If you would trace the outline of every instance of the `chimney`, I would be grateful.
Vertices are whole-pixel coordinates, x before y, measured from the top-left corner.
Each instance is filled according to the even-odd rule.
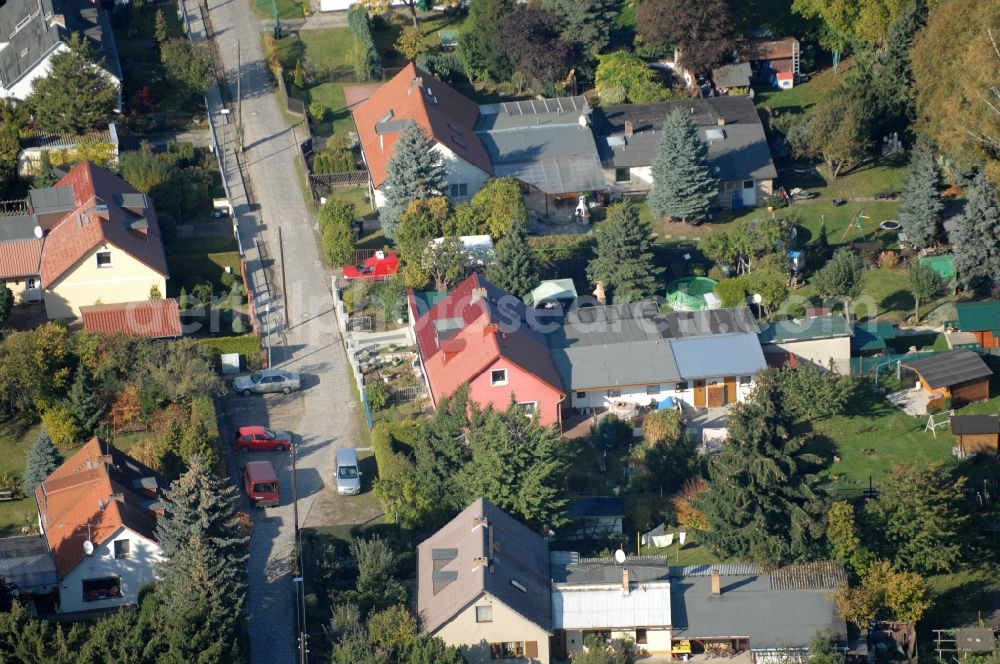
[[[461,339],[446,339],[440,343],[440,349],[443,354],[444,364],[446,365],[465,348],[465,342]]]
[[[472,568],[474,570],[480,568],[484,568],[488,566],[489,562],[486,557],[475,557],[472,562],[473,563]]]
[[[48,16],[48,27],[53,27],[58,25],[59,27],[66,28],[65,16],[61,14],[57,14]]]
[[[721,596],[721,579],[719,571],[713,567],[711,574],[711,592],[712,596]]]
[[[471,292],[471,304],[474,304],[481,300],[486,298],[487,294],[486,288],[482,287],[476,287]]]
[[[473,521],[473,530],[478,527],[483,526],[488,526],[488,519],[484,516],[478,516]]]
[[[484,338],[497,335],[499,331],[497,324],[488,324],[483,327],[483,336]]]
[[[594,290],[593,295],[601,305],[606,305],[606,294],[603,282],[598,281]]]
[[[717,125],[720,126],[724,126],[728,123],[724,117],[720,117],[718,118],[717,119]]]
[[[627,568],[623,566],[622,571],[621,583],[622,585],[622,592],[625,596],[629,595],[630,591],[629,572]]]
[[[630,120],[626,120],[624,124],[624,132],[626,138],[631,138],[634,133],[634,123]]]
[[[411,80],[407,92],[409,96],[415,89],[419,89],[422,86],[423,82],[421,77],[416,77]]]

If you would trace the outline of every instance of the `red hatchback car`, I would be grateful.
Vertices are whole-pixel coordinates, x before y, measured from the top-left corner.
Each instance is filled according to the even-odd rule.
[[[262,451],[284,451],[290,448],[291,442],[291,435],[286,432],[277,432],[262,426],[246,426],[239,429],[236,436],[234,448],[239,452]]]
[[[376,251],[373,256],[365,260],[363,264],[344,266],[342,272],[343,276],[348,279],[379,279],[394,276],[398,271],[398,255],[394,252]]]

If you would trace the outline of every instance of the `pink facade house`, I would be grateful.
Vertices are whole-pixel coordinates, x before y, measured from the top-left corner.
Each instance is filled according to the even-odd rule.
[[[425,376],[434,406],[467,382],[471,399],[478,404],[504,410],[513,402],[529,413],[537,414],[541,423],[561,427],[561,403],[566,395],[550,355],[544,335],[527,322],[528,310],[520,299],[495,286],[478,274],[473,274],[447,295],[430,305],[411,290],[408,294],[411,322]]]

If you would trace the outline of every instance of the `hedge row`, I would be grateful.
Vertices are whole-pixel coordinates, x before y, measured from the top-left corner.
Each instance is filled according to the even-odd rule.
[[[215,337],[196,340],[194,343],[211,349],[220,354],[237,353],[241,355],[241,366],[251,370],[259,369],[261,356],[261,341],[258,335],[252,334],[243,336],[221,337]]]
[[[214,451],[215,458],[207,460],[214,465],[219,465],[223,457],[222,450],[222,443],[218,426],[218,418],[214,399],[206,395],[192,398],[190,417],[192,423],[198,421],[203,424],[208,434],[205,441],[206,445]]]
[[[325,150],[316,154],[313,161],[312,174],[328,174],[350,172],[357,170],[357,165],[353,153],[349,150]]]
[[[372,80],[382,79],[382,64],[371,33],[371,25],[367,12],[362,3],[357,3],[348,11],[348,21],[349,27],[363,49],[365,66],[367,70],[367,79]]]

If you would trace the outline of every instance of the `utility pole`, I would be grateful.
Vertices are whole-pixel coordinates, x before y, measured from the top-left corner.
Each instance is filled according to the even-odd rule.
[[[243,152],[243,145],[244,141],[243,136],[242,107],[241,82],[242,74],[241,46],[238,39],[237,44],[237,133],[238,151]]]
[[[279,257],[281,268],[281,289],[284,300],[284,305],[283,309],[285,326],[286,330],[290,327],[289,316],[289,303],[290,299],[286,284],[286,278],[285,261],[284,257],[282,229],[279,224],[278,229]]]

